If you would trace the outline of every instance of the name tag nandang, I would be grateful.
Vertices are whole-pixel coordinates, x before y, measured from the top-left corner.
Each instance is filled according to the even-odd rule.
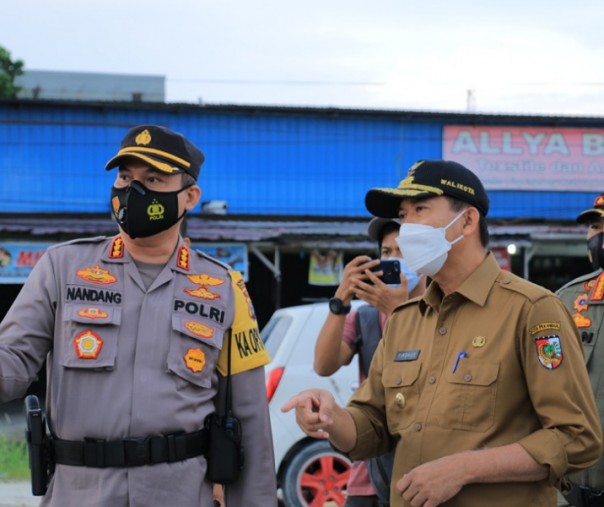
[[[421,351],[419,350],[404,350],[406,351],[401,351],[397,352],[395,358],[395,362],[400,362],[413,361],[417,360],[419,356]]]

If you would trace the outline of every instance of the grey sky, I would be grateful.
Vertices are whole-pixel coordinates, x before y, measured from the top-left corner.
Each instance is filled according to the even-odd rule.
[[[489,1],[472,0],[372,0],[243,1],[165,0],[106,0],[94,3],[71,0],[8,1],[3,7],[0,23],[0,44],[10,51],[13,59],[23,59],[27,69],[165,75],[169,102],[192,102],[426,110],[435,111],[465,111],[469,107],[478,112],[587,115],[604,116],[604,1],[521,0]]]

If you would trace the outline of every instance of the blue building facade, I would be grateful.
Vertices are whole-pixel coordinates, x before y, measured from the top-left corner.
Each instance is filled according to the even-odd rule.
[[[109,212],[109,190],[114,174],[104,172],[104,164],[115,152],[127,128],[139,124],[161,124],[183,133],[201,148],[207,158],[200,177],[204,200],[227,201],[229,214],[262,216],[365,217],[364,196],[368,188],[396,185],[415,161],[422,158],[443,158],[443,131],[447,125],[480,125],[604,127],[604,119],[493,116],[477,115],[237,106],[208,106],[156,104],[54,102],[53,101],[0,101],[0,213],[54,213],[85,214]],[[534,220],[572,220],[597,191],[516,191],[512,189],[489,191],[492,203],[490,219]]]

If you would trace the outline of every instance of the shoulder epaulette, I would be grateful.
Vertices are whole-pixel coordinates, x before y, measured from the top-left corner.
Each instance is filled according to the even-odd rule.
[[[559,294],[563,290],[574,285],[579,284],[584,282],[598,277],[602,272],[602,268],[592,272],[578,277],[570,281],[557,290],[555,294]]]
[[[76,244],[96,243],[100,243],[109,239],[105,236],[95,236],[97,237],[82,238],[78,238],[63,242],[51,245],[48,249],[54,249]]]
[[[509,272],[502,271],[503,275],[498,276],[497,281],[501,288],[513,291],[524,296],[532,302],[534,302],[544,297],[551,296],[554,294],[550,290],[511,273]]]
[[[233,271],[232,267],[227,264],[220,261],[214,258],[202,251],[194,248],[189,248],[199,256],[205,259],[214,263],[228,271]]]

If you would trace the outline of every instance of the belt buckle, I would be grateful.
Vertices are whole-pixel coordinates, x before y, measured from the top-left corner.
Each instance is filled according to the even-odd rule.
[[[150,463],[150,441],[148,437],[128,437],[123,439],[123,444],[125,460],[125,466],[142,466]]]

